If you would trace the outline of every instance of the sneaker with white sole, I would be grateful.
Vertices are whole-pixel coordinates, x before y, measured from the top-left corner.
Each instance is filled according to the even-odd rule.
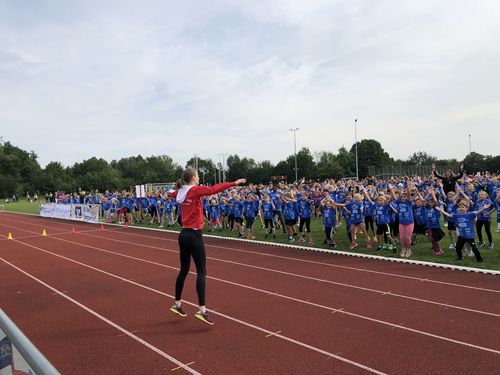
[[[489,243],[488,248],[489,249],[494,249],[494,243]]]
[[[207,311],[203,312],[200,309],[195,315],[195,317],[205,323],[210,325],[214,325],[214,322],[209,319]]]
[[[187,315],[187,313],[183,310],[181,306],[177,306],[175,303],[170,309],[171,312],[178,315],[182,317],[186,317]]]

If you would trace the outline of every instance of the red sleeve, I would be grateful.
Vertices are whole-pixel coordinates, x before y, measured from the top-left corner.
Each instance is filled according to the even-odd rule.
[[[227,182],[225,183],[217,184],[213,186],[196,186],[191,189],[189,193],[189,195],[193,198],[201,197],[203,196],[212,195],[223,191],[231,187],[236,186],[235,182]]]
[[[176,190],[172,192],[168,192],[167,194],[169,197],[176,198],[177,194],[178,194],[178,190]]]

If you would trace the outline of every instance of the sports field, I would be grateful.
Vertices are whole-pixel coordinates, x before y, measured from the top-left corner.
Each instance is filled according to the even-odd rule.
[[[449,264],[484,269],[500,270],[500,234],[495,231],[496,227],[496,212],[492,218],[491,230],[496,248],[492,250],[487,249],[487,245],[480,249],[485,263],[478,264],[473,257],[464,257],[463,261],[459,263],[455,262],[456,254],[454,249],[448,249],[450,243],[447,235],[441,242],[441,246],[444,251],[443,255],[437,256],[432,253],[431,245],[424,236],[419,236],[417,243],[413,248],[413,255],[411,259],[421,261],[443,264]],[[357,242],[361,245],[354,250],[348,250],[349,242],[346,233],[344,222],[337,230],[335,235],[335,239],[338,244],[337,251],[348,251],[354,253],[376,255],[391,258],[399,258],[399,252],[395,253],[386,250],[379,252],[367,249],[362,238]],[[15,203],[10,203],[5,205],[5,210],[15,212],[28,213],[38,215],[40,208],[39,203],[30,203],[19,202]],[[313,218],[311,223],[312,233],[315,242],[313,248],[328,249],[328,246],[323,244],[324,239],[324,235],[321,218]],[[265,231],[260,227],[260,222],[256,220],[254,226],[255,236],[257,241],[267,241],[279,244],[288,244],[287,236],[278,229],[276,239],[270,238],[265,239]],[[235,237],[238,235],[234,232],[222,231],[208,232],[206,222],[204,233],[225,237]],[[159,226],[150,226],[146,224],[134,224],[135,227],[157,228]],[[167,229],[172,230],[180,230],[180,226],[177,223],[175,226]],[[446,232],[446,227],[442,227]]]
[[[97,373],[116,374],[196,373],[211,374],[314,374],[404,373],[491,374],[497,372],[500,359],[500,286],[498,276],[306,251],[290,248],[212,238],[206,238],[208,273],[208,304],[215,326],[208,326],[193,318],[196,307],[194,275],[189,275],[185,290],[185,306],[190,316],[183,319],[168,312],[178,269],[178,247],[175,233],[75,223],[3,212],[0,216],[0,231],[12,233],[14,240],[0,239],[0,279],[2,308],[62,373],[81,374]],[[48,236],[40,236],[44,228]]]

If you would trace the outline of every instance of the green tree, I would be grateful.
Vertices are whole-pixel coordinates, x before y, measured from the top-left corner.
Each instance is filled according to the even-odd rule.
[[[424,152],[418,151],[420,152],[416,152],[409,156],[407,163],[411,165],[419,166],[423,166],[432,165],[432,163],[436,162],[437,158]]]
[[[355,155],[352,153],[348,152],[346,148],[345,147],[341,147],[338,151],[337,157],[336,157],[338,162],[343,169],[344,173],[345,174],[341,177],[350,177],[355,176],[356,169],[355,168]]]
[[[320,179],[335,178],[344,177],[345,173],[344,169],[338,160],[336,155],[330,152],[321,152],[319,158],[317,165],[316,173],[316,177]]]
[[[376,169],[381,168],[384,164],[388,164],[392,161],[390,157],[384,150],[379,142],[375,140],[371,139],[365,139],[358,143],[358,155],[359,177],[362,178],[366,177],[369,173],[369,167],[372,166],[376,168]],[[350,152],[355,158],[355,143],[351,148]]]

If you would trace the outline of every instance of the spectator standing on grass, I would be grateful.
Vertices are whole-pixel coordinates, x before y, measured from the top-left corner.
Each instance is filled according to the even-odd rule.
[[[478,195],[478,199],[475,203],[474,209],[481,212],[481,214],[478,214],[476,224],[476,229],[479,241],[478,247],[481,248],[484,244],[482,233],[482,228],[484,227],[489,242],[488,246],[489,250],[494,248],[491,231],[491,214],[495,211],[495,207],[489,198],[486,191],[481,191]],[[486,208],[483,211],[482,208]]]
[[[189,272],[190,264],[192,257],[195,264],[197,273],[196,288],[199,304],[199,310],[195,315],[196,318],[210,325],[214,324],[209,318],[206,308],[205,302],[206,276],[206,257],[202,234],[202,230],[204,222],[203,209],[201,199],[205,196],[216,194],[236,185],[244,184],[246,179],[239,179],[234,182],[222,183],[211,187],[205,186],[199,186],[199,177],[196,169],[188,167],[184,171],[181,178],[176,183],[177,190],[170,193],[182,207],[182,228],[178,239],[180,250],[180,271],[177,278],[175,288],[175,302],[170,311],[183,317],[188,316],[182,307],[182,293],[185,280]]]
[[[439,179],[443,182],[443,189],[445,194],[446,194],[451,191],[454,191],[456,182],[463,177],[464,171],[464,165],[462,162],[460,165],[460,170],[458,175],[454,175],[451,169],[447,169],[444,176],[439,175],[436,170],[436,166],[434,162],[432,165],[432,170],[434,177],[438,178]]]
[[[408,190],[403,190],[400,197],[397,196],[392,186],[391,187],[391,194],[396,206],[394,209],[399,219],[399,232],[402,249],[400,255],[402,257],[409,258],[412,254],[411,236],[413,232],[414,226],[413,203],[410,194]]]
[[[459,233],[455,250],[457,255],[456,261],[462,261],[462,249],[466,243],[470,246],[476,258],[477,262],[483,262],[483,259],[474,240],[475,235],[474,232],[474,221],[478,215],[487,209],[485,206],[478,211],[470,212],[469,209],[469,203],[467,200],[463,200],[458,203],[458,212],[452,215],[440,208],[439,209],[443,215],[450,217],[454,217],[457,223],[458,231]]]

